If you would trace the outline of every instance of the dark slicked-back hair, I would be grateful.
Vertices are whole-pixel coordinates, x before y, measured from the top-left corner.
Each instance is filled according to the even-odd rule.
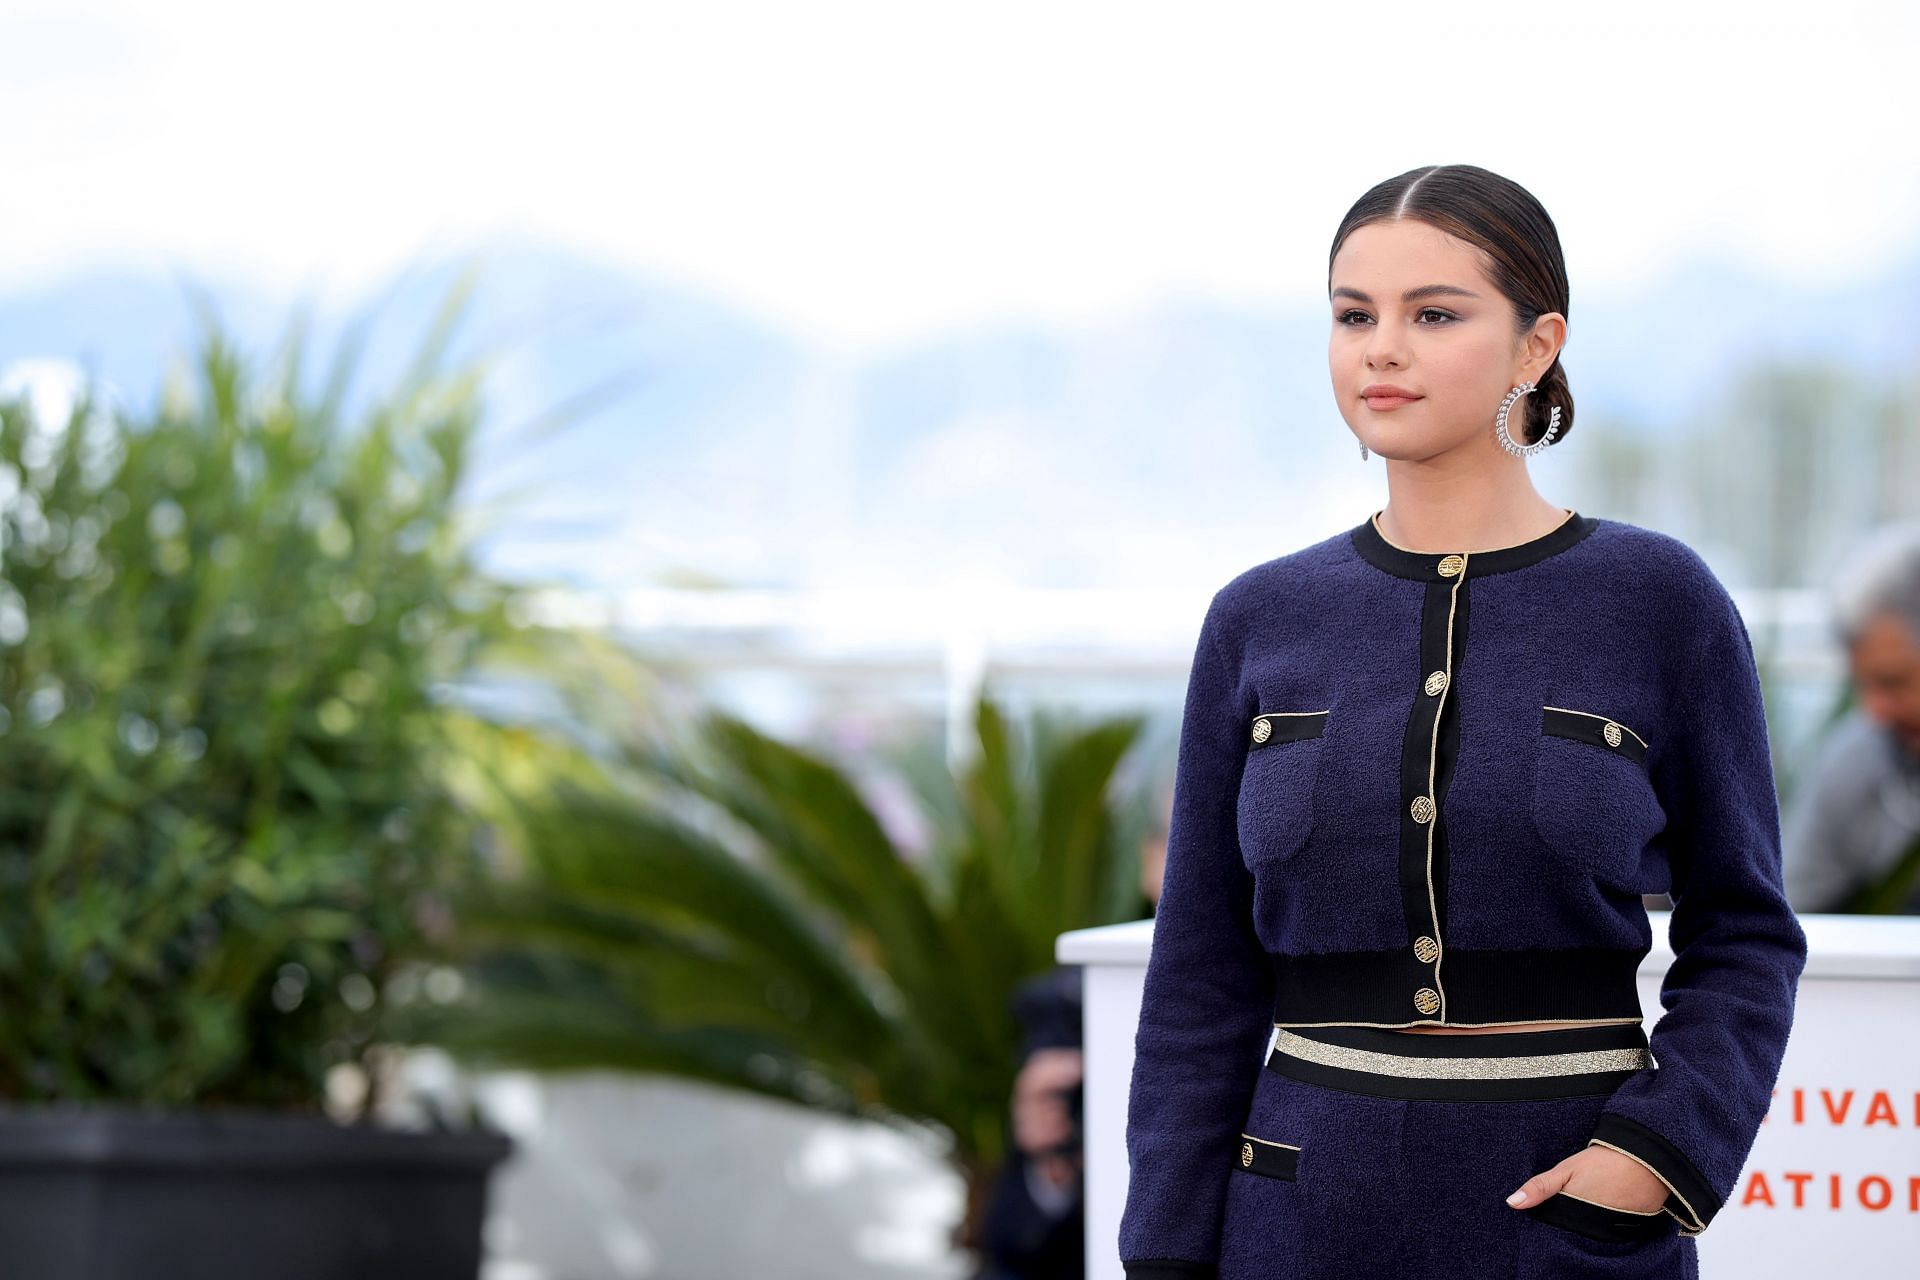
[[[1479,248],[1490,279],[1514,307],[1516,335],[1525,333],[1542,313],[1568,314],[1569,288],[1563,254],[1555,225],[1535,196],[1510,179],[1473,165],[1455,164],[1418,167],[1377,184],[1356,201],[1341,221],[1329,254],[1329,298],[1332,264],[1346,238],[1359,226],[1400,219],[1419,220]],[[1551,407],[1560,406],[1561,418],[1555,442],[1565,439],[1573,424],[1574,406],[1564,368],[1558,355],[1535,387],[1514,406],[1526,412],[1509,417],[1509,427],[1525,444],[1537,441],[1544,431]]]

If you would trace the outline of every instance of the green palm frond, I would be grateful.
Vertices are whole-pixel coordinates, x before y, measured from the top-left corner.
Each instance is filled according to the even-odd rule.
[[[468,985],[459,1000],[419,1008],[414,1032],[472,1062],[551,1069],[612,1068],[686,1076],[850,1114],[932,1121],[952,1132],[962,1164],[1000,1159],[1020,1032],[1009,1003],[1015,983],[1050,966],[1058,932],[1120,918],[1102,904],[1136,907],[1135,860],[1115,816],[1114,779],[1140,730],[1135,716],[1082,725],[1036,720],[1023,735],[985,695],[974,708],[981,750],[958,774],[946,773],[930,852],[920,856],[899,847],[846,768],[812,749],[776,739],[729,712],[707,712],[682,741],[624,742],[601,787],[564,780],[521,789],[520,874],[504,875],[459,903],[459,954]]]

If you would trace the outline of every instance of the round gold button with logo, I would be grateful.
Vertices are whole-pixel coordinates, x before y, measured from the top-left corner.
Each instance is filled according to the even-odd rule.
[[[1412,815],[1416,822],[1424,824],[1430,821],[1434,814],[1434,804],[1428,795],[1422,794],[1414,799],[1411,805]]]
[[[1448,680],[1448,674],[1443,668],[1432,672],[1424,679],[1424,692],[1431,696],[1440,694],[1447,686]]]
[[[1413,943],[1413,952],[1422,963],[1431,963],[1439,953],[1438,943],[1430,936],[1422,935]]]
[[[1439,994],[1433,989],[1428,987],[1422,987],[1415,993],[1414,1002],[1419,1012],[1423,1014],[1430,1014],[1438,1009],[1440,1002]]]
[[[1618,747],[1622,740],[1622,727],[1615,722],[1609,721],[1604,724],[1602,732],[1605,739],[1609,746]]]
[[[1259,717],[1253,722],[1252,735],[1254,743],[1263,743],[1270,737],[1272,728],[1270,719],[1264,717]]]
[[[1244,1167],[1250,1167],[1253,1162],[1254,1156],[1254,1150],[1249,1142],[1243,1142],[1241,1153],[1241,1162]]]
[[[1464,557],[1456,553],[1444,557],[1437,566],[1438,571],[1442,576],[1449,577],[1455,576],[1462,572],[1465,564]]]

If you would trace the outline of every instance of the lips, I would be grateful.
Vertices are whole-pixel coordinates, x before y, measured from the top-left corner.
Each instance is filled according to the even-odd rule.
[[[1419,395],[1395,384],[1383,383],[1371,383],[1362,389],[1361,396],[1369,407],[1377,410],[1395,408],[1421,398]]]

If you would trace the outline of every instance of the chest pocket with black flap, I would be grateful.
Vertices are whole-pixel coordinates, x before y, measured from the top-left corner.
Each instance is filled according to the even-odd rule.
[[[1305,843],[1313,821],[1313,798],[1330,710],[1261,711],[1251,720],[1247,732],[1247,757],[1238,800],[1238,821],[1243,857],[1250,867],[1270,865],[1298,851]]]
[[[1632,882],[1643,847],[1664,827],[1665,817],[1649,775],[1650,744],[1629,726],[1598,707],[1575,707],[1543,705],[1535,754],[1532,803],[1534,822],[1543,839],[1575,869],[1624,886]]]

